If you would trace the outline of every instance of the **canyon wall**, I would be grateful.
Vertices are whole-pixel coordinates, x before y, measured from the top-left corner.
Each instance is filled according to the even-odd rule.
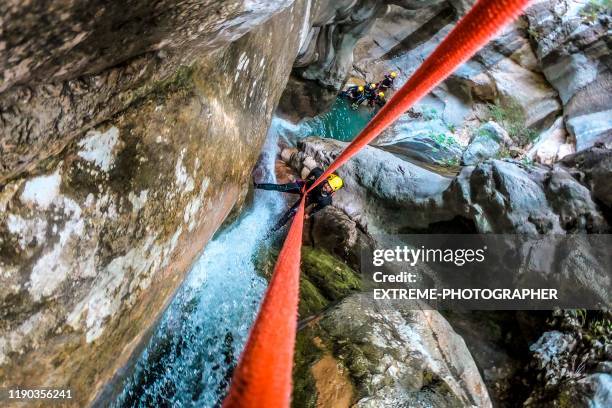
[[[8,2],[0,38],[0,263],[0,386],[71,388],[75,403],[82,406],[92,401],[105,384],[127,361],[179,286],[195,257],[229,213],[244,197],[245,187],[264,140],[273,113],[309,24],[309,1],[139,2],[135,4],[58,1],[47,3]]]

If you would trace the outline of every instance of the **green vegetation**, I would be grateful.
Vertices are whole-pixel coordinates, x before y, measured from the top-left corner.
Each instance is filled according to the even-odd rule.
[[[326,251],[321,249],[304,246],[302,250],[302,271],[299,315],[303,318],[313,315],[326,308],[330,303],[341,299],[353,292],[361,290],[361,280],[358,274],[340,260]]]
[[[542,38],[540,38],[540,34],[536,29],[532,28],[529,28],[527,31],[528,34],[533,40],[538,41]]]
[[[509,135],[519,146],[523,147],[535,140],[538,135],[537,131],[526,126],[526,122],[525,115],[520,106],[516,103],[512,103],[505,106],[489,104],[489,120],[492,120],[498,123],[506,129]]]
[[[496,141],[499,141],[497,135],[489,129],[485,127],[478,129],[478,136],[481,136],[487,138],[492,139]]]
[[[523,157],[520,161],[521,164],[527,167],[533,166],[534,164],[533,160],[532,159],[527,157]]]
[[[568,314],[575,318],[584,331],[584,340],[593,344],[597,342],[604,344],[612,344],[612,320],[610,320],[610,315],[604,312],[594,311],[588,311],[584,309],[568,310]]]
[[[431,132],[428,136],[439,145],[445,147],[449,147],[455,145],[457,145],[457,141],[455,139],[452,135],[446,134],[441,132],[437,133],[435,132]],[[435,148],[432,150],[436,151],[440,149]]]
[[[303,274],[300,278],[300,293],[299,316],[304,317],[312,316],[326,308],[330,303],[312,283]]]
[[[600,14],[608,14],[612,12],[612,0],[589,0],[587,4],[582,8],[580,12],[580,16],[586,21],[590,23],[595,22]]]
[[[311,366],[317,362],[323,354],[323,351],[315,344],[313,340],[317,335],[315,327],[307,327],[297,333],[294,356],[293,379],[292,407],[315,407],[317,398],[316,387],[315,381],[312,375]]]

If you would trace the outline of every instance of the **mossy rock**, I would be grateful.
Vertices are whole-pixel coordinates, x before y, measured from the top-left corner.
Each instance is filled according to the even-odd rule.
[[[370,364],[363,352],[359,347],[351,343],[347,343],[342,349],[340,354],[345,364],[349,370],[352,378],[358,382],[362,380],[370,374]]]
[[[300,279],[300,292],[299,315],[302,318],[314,315],[326,308],[330,303],[313,284],[309,281],[307,277],[303,276]]]
[[[323,351],[315,343],[316,329],[308,327],[298,332],[296,339],[294,357],[293,380],[292,407],[299,408],[310,408],[316,406],[317,396],[315,381],[310,368],[322,357]]]
[[[330,301],[336,301],[345,297],[351,293],[361,290],[362,286],[361,280],[358,274],[352,269],[337,258],[326,251],[321,249],[304,246],[302,249],[302,273],[319,291],[324,297]]]

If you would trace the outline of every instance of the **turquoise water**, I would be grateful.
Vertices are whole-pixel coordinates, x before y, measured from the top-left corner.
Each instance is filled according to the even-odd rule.
[[[349,102],[344,98],[338,97],[329,111],[314,118],[305,120],[300,124],[303,131],[302,137],[315,136],[320,136],[345,141],[351,141],[365,126],[374,115],[375,110],[365,106],[362,106],[356,110],[351,108]]]

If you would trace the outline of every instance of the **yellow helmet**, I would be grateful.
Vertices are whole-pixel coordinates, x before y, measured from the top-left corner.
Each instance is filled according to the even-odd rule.
[[[358,89],[360,92],[364,91],[364,86],[359,86]]]
[[[376,87],[374,83],[370,83],[370,89],[375,89]]]
[[[385,96],[384,92],[381,92],[377,95],[382,98]]]
[[[343,181],[337,174],[333,173],[327,177],[327,181],[330,186],[334,192],[337,191],[343,187]]]
[[[390,74],[391,77],[393,78],[397,77],[397,73],[394,71],[393,70]]]

